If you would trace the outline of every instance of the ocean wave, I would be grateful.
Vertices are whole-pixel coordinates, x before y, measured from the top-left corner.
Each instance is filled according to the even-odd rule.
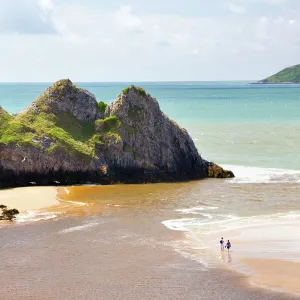
[[[300,170],[279,169],[273,168],[248,167],[244,166],[228,165],[224,165],[223,167],[233,171],[236,177],[227,181],[230,183],[300,183]]]
[[[291,211],[289,212],[279,213],[260,215],[243,217],[239,216],[222,214],[201,214],[204,216],[209,218],[204,219],[200,218],[185,218],[169,220],[166,220],[162,222],[163,225],[172,230],[182,231],[187,232],[194,234],[201,229],[201,234],[207,235],[219,232],[219,233],[228,231],[239,230],[249,228],[272,226],[283,225],[298,224],[300,221],[300,211]]]
[[[216,214],[200,214],[205,217],[205,219],[199,218],[185,218],[169,220],[166,220],[162,222],[163,225],[172,230],[183,231],[193,232],[194,228],[206,227],[207,232],[209,232],[209,228],[213,227],[214,228],[218,228],[219,231],[222,228],[224,224],[239,220],[241,218],[234,215]]]

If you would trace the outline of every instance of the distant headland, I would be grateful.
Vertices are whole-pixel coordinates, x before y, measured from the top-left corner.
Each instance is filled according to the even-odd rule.
[[[260,81],[254,82],[251,84],[300,84],[300,64],[288,67],[273,75]]]

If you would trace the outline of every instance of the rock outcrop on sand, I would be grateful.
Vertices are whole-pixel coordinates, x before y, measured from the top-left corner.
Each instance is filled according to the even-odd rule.
[[[78,88],[69,80],[60,80],[51,86],[21,113],[11,116],[0,107],[0,187],[15,186],[65,184],[84,183],[88,182],[106,184],[121,183],[136,183],[174,181],[206,178],[208,177],[225,178],[233,177],[232,172],[224,170],[218,166],[201,158],[192,140],[186,131],[161,112],[158,102],[141,88],[131,86],[123,91],[116,101],[107,106],[102,103],[98,104],[94,95],[83,89]]]

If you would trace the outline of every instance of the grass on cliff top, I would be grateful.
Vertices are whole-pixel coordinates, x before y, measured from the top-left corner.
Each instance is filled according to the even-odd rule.
[[[129,86],[127,89],[126,87],[123,91],[122,90],[123,94],[127,95],[131,88],[132,89],[133,89],[138,92],[140,96],[146,96],[147,93],[146,92],[144,88],[133,86],[135,85],[133,85]]]
[[[37,148],[41,148],[41,137],[49,137],[53,142],[47,152],[52,153],[56,150],[60,150],[65,151],[73,155],[91,159],[93,158],[95,150],[95,143],[101,143],[102,136],[107,134],[107,139],[112,134],[116,134],[114,131],[119,123],[119,121],[116,117],[112,117],[102,120],[105,125],[106,131],[101,133],[101,139],[99,139],[95,130],[95,124],[82,122],[67,113],[62,112],[58,115],[42,112],[36,114],[32,111],[22,114],[10,119],[7,124],[0,137],[0,142],[7,144],[15,144],[21,146],[33,146]]]
[[[7,144],[15,143],[21,146],[29,146],[40,147],[40,143],[39,141],[41,137],[48,137],[55,142],[51,150],[52,151],[56,148],[66,149],[68,152],[81,154],[89,156],[93,153],[93,149],[86,143],[94,133],[94,125],[89,123],[83,123],[66,113],[62,113],[59,115],[49,114],[42,112],[36,115],[32,112],[27,112],[29,113],[17,116],[9,121],[8,124],[1,137],[0,142]]]
[[[296,65],[294,66],[288,67],[274,75],[271,76],[261,81],[261,82],[272,83],[277,83],[292,82],[299,83],[300,81],[300,65]]]
[[[104,141],[121,139],[117,132],[120,122],[117,117],[112,116],[104,120],[100,120],[92,123],[81,122],[70,114],[63,112],[56,114],[52,113],[50,108],[45,100],[49,100],[49,94],[46,92],[39,97],[35,103],[39,110],[37,114],[34,107],[21,114],[12,117],[8,114],[0,107],[0,143],[9,144],[14,144],[18,146],[31,146],[37,148],[41,148],[43,144],[42,141],[45,136],[53,142],[47,150],[49,154],[57,150],[61,150],[70,154],[90,159],[94,157],[95,145]],[[54,98],[70,93],[70,89],[78,89],[71,81],[66,79],[57,82],[47,89],[50,93],[54,93]],[[100,111],[105,111],[107,105],[101,101],[98,106]],[[96,130],[98,124],[102,124],[102,132],[96,132]]]

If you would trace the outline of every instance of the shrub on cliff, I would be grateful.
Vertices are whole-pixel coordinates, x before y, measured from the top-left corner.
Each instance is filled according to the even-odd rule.
[[[97,133],[105,133],[113,131],[117,126],[119,122],[119,119],[115,116],[111,116],[103,120],[97,120],[95,123],[95,129]]]
[[[104,113],[106,109],[107,105],[107,104],[102,101],[101,101],[99,102],[98,103],[98,107],[100,112]]]
[[[132,89],[133,89],[139,93],[139,95],[145,97],[147,94],[144,88],[133,86],[135,85],[133,85],[129,86],[127,89],[126,87],[123,91],[122,90],[123,94],[128,94],[131,88]]]
[[[16,219],[16,215],[20,213],[19,212],[17,209],[7,209],[7,206],[3,205],[0,205],[0,209],[2,210],[2,215],[0,215],[0,220],[7,220],[12,221],[15,217]]]

